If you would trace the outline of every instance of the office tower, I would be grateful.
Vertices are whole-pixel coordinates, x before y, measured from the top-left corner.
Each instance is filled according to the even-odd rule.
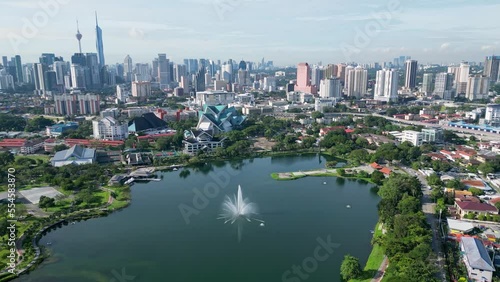
[[[103,68],[105,65],[104,51],[102,33],[102,29],[100,28],[98,23],[97,12],[96,13],[96,48],[98,56],[99,68]]]
[[[165,89],[169,88],[170,80],[170,63],[168,59],[167,58],[166,54],[158,54],[158,67],[159,79],[160,87],[161,89]]]
[[[186,93],[187,92],[189,91],[189,84],[187,76],[182,76],[180,79],[180,87],[184,89]]]
[[[249,75],[247,70],[239,69],[238,72],[238,83],[242,86],[246,86],[250,84],[250,82]]]
[[[118,62],[115,66],[116,72],[116,76],[117,76],[122,79],[124,79],[124,65],[119,63]]]
[[[181,77],[187,75],[187,69],[185,65],[175,64],[174,67],[174,81],[180,83]]]
[[[158,82],[159,77],[158,68],[158,58],[154,58],[156,59],[153,59],[152,66],[152,76],[156,82],[157,80]]]
[[[133,81],[132,84],[131,88],[132,96],[137,98],[137,99],[141,101],[145,101],[151,94],[151,83],[148,81]]]
[[[324,79],[329,79],[335,77],[337,77],[338,71],[338,66],[333,64],[328,64],[325,69],[324,72]]]
[[[433,95],[445,100],[449,100],[453,99],[454,95],[453,90],[453,85],[454,75],[451,73],[437,73],[435,81],[435,85]]]
[[[8,60],[7,56],[2,56],[2,64],[4,68],[8,65]]]
[[[22,84],[24,82],[23,69],[22,63],[21,60],[21,56],[16,54],[15,59],[16,76],[17,82],[18,84]]]
[[[62,92],[62,89],[58,87],[57,80],[57,76],[56,72],[52,70],[47,70],[49,71],[46,71],[44,76],[45,78],[45,85],[47,90],[49,91],[58,92]]]
[[[66,74],[65,71],[65,62],[60,61],[56,61],[52,66],[52,70],[55,71],[56,75],[56,79],[57,85],[64,85],[64,75]]]
[[[319,69],[321,68],[314,66],[311,70],[311,85],[314,85],[318,87],[320,85],[320,81],[321,81],[323,77],[322,74],[322,69]]]
[[[341,83],[339,78],[335,77],[331,78],[329,78],[321,80],[320,85],[320,97],[323,98],[340,98],[341,96]]]
[[[99,113],[100,111],[100,100],[99,95],[93,94],[86,94],[84,95],[77,95],[77,99],[79,112],[82,115],[95,115]]]
[[[416,86],[416,77],[417,73],[418,63],[416,60],[407,60],[406,63],[406,69],[405,84],[405,88],[410,89],[414,89]]]
[[[86,66],[86,58],[85,54],[79,53],[75,53],[75,54],[71,56],[71,64],[77,64],[83,67]]]
[[[262,89],[265,91],[276,91],[276,78],[274,77],[265,77],[263,80],[263,81]]]
[[[367,70],[360,66],[355,67],[350,66],[346,68],[346,78],[347,96],[354,97],[358,99],[362,97],[366,93],[367,87],[367,79],[368,77]]]
[[[399,78],[398,71],[394,69],[385,69],[377,71],[376,76],[376,81],[374,93],[374,99],[378,101],[389,102],[391,101],[395,103],[398,99],[398,80]]]
[[[124,60],[123,68],[124,70],[123,75],[126,81],[129,82],[132,80],[133,68],[133,63],[132,58],[128,55],[127,55]]]
[[[241,70],[247,70],[247,66],[246,62],[242,60],[241,62],[240,60],[239,67],[238,69]]]
[[[211,60],[209,62],[209,73],[211,77],[214,77],[217,72],[217,69],[218,67],[215,61]]]
[[[299,92],[303,92],[307,93],[316,94],[316,87],[315,85],[311,85],[310,76],[310,68],[309,64],[305,63],[299,63],[297,67],[297,79],[294,91]]]
[[[230,63],[224,63],[222,67],[222,80],[226,81],[228,83],[233,83],[233,69],[232,62],[228,62]]]
[[[447,72],[451,74],[453,74],[453,86],[456,87],[458,86],[458,82],[460,78],[460,67],[456,66],[449,66]]]
[[[51,53],[42,53],[41,58],[40,56],[39,61],[42,65],[43,64],[48,67],[52,65],[55,61],[55,54]]]
[[[134,81],[151,81],[151,72],[148,64],[139,63],[135,65],[134,74]]]
[[[490,78],[490,82],[495,83],[499,81],[499,76],[500,60],[500,56],[487,56],[484,65],[484,70],[483,74],[488,77]]]
[[[100,69],[98,59],[98,54],[94,53],[87,53],[86,56],[86,67],[88,68],[90,75],[90,85],[86,85],[88,89],[97,89],[101,88],[101,82]]]
[[[210,72],[206,72],[205,75],[205,88],[206,88],[212,84],[212,78],[209,73]]]
[[[84,69],[85,68],[80,65],[76,64],[71,64],[70,70],[71,76],[71,88],[76,89],[85,89],[86,87],[86,82]]]
[[[194,84],[195,92],[198,92],[205,91],[205,70],[204,68],[200,68],[200,69],[196,75],[193,84]]]
[[[77,114],[77,99],[76,95],[68,94],[63,94],[61,95],[54,95],[54,99],[55,113],[58,115],[69,116],[73,116]]]
[[[471,75],[468,77],[468,81],[466,91],[466,98],[471,101],[486,98],[488,95],[490,78],[486,76],[480,75]]]
[[[0,89],[15,89],[15,87],[14,76],[13,76],[6,71],[5,69],[1,69],[0,72]]]
[[[466,93],[467,86],[469,78],[470,70],[470,65],[466,62],[462,62],[460,65],[459,72],[459,76],[457,80],[457,86],[456,84],[457,92],[458,94],[462,94]]]
[[[45,82],[45,76],[46,66],[43,64],[39,63],[35,63],[34,66],[35,89],[38,93],[38,94],[42,94],[45,93],[46,89]]]
[[[434,74],[432,73],[425,73],[423,76],[422,90],[421,91],[425,93],[427,95],[431,94],[433,90],[433,82]]]

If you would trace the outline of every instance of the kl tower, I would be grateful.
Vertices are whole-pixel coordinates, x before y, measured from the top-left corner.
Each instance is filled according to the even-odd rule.
[[[78,21],[77,19],[77,32],[76,37],[78,41],[79,47],[79,51],[80,55],[82,53],[81,42],[82,37],[83,37],[79,30],[79,26]]]

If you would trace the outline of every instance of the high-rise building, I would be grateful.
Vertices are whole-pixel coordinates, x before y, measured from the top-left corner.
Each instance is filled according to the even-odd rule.
[[[486,108],[485,121],[489,123],[499,123],[500,121],[500,104],[488,104]]]
[[[484,65],[484,70],[483,74],[488,77],[490,78],[490,82],[497,83],[500,79],[499,77],[500,73],[499,71],[500,67],[500,56],[487,56]]]
[[[239,69],[238,72],[238,83],[242,86],[246,86],[250,85],[250,81],[249,74],[247,70]]]
[[[85,89],[86,87],[86,82],[84,68],[81,66],[77,64],[71,64],[70,70],[71,74],[71,88],[76,89]]]
[[[432,93],[433,89],[433,84],[434,74],[432,73],[425,73],[423,76],[422,90],[420,90],[426,94],[426,95],[430,95]]]
[[[438,73],[436,76],[435,81],[435,85],[433,95],[445,100],[452,100],[454,97],[453,85],[454,75],[451,73],[446,73],[442,72],[444,73]]]
[[[228,83],[233,83],[233,69],[232,62],[228,62],[230,63],[225,63],[222,67],[222,80],[226,81]]]
[[[368,75],[367,70],[360,66],[355,67],[350,66],[346,68],[346,85],[347,93],[346,91],[348,97],[354,97],[358,99],[362,97],[366,93],[367,89],[367,85]]]
[[[471,101],[486,98],[488,95],[490,78],[485,76],[479,75],[470,75],[468,79],[467,87],[466,92],[466,98]]]
[[[416,78],[417,74],[418,62],[415,60],[407,60],[406,63],[406,69],[405,84],[405,88],[410,89],[414,89],[416,86]]]
[[[90,86],[88,83],[86,86],[87,89],[97,89],[101,88],[101,82],[100,69],[98,59],[98,54],[94,53],[87,53],[86,56],[86,66],[88,69],[90,76]]]
[[[339,98],[342,96],[340,79],[336,77],[331,77],[333,78],[329,78],[321,80],[320,85],[320,97],[323,98]]]
[[[55,113],[58,115],[69,116],[73,116],[77,114],[77,102],[76,104],[77,99],[76,95],[72,94],[63,94],[61,95],[54,95],[55,109]]]
[[[205,91],[205,72],[206,74],[205,68],[200,68],[198,72],[195,77],[195,79],[193,83],[195,92],[200,92]]]
[[[56,80],[58,85],[64,85],[64,77],[66,74],[65,69],[66,63],[61,61],[57,61],[53,63],[52,70],[56,72]]]
[[[128,54],[124,59],[123,72],[124,70],[123,75],[126,81],[128,82],[132,81],[133,67],[133,63],[132,59]]]
[[[313,67],[311,70],[311,85],[315,85],[316,87],[320,85],[320,82],[323,78],[323,74],[322,74],[324,71],[318,67]]]
[[[84,115],[95,115],[99,113],[100,111],[100,100],[99,95],[93,94],[86,94],[84,95],[80,94],[82,95],[77,95],[77,100],[78,104],[79,114]]]
[[[16,55],[15,58],[16,77],[16,81],[18,84],[22,84],[24,82],[23,69],[22,63],[21,61],[21,57],[20,55]]]
[[[96,48],[97,50],[99,67],[102,68],[105,66],[104,49],[103,45],[102,30],[99,26],[98,24],[97,11],[96,13]]]
[[[338,71],[338,66],[333,64],[328,64],[325,69],[324,72],[324,79],[329,79],[335,77],[337,77]]]
[[[309,64],[305,63],[299,63],[297,69],[297,79],[294,91],[299,92],[303,92],[307,93],[316,94],[316,86],[312,85],[311,86],[310,75],[310,68]]]
[[[467,62],[463,62],[460,64],[459,75],[459,76],[456,82],[457,94],[462,94],[466,93],[467,86],[470,72],[470,66]]]
[[[160,87],[161,89],[165,89],[169,88],[170,84],[170,78],[171,74],[170,73],[170,65],[169,58],[168,60],[166,54],[158,54],[158,67],[159,81]]]
[[[347,65],[345,64],[338,64],[337,67],[337,72],[336,77],[338,77],[340,79],[341,83],[345,84],[346,71]]]
[[[181,77],[186,76],[187,74],[187,69],[186,65],[183,65],[177,64],[175,65],[174,66],[174,80],[179,83],[181,82]]]
[[[52,66],[55,60],[55,54],[51,53],[42,53],[41,57],[39,58],[39,62],[47,67]]]
[[[398,80],[399,78],[398,71],[394,69],[385,69],[377,71],[376,76],[376,81],[374,93],[374,99],[379,101],[390,102],[396,102],[398,99]]]
[[[79,48],[79,52],[80,54],[82,53],[81,42],[82,37],[83,37],[79,30],[79,25],[77,20],[77,32],[76,37],[78,41]]]
[[[45,82],[45,78],[46,66],[43,64],[39,63],[35,63],[34,66],[35,89],[38,93],[38,94],[42,94],[45,93],[46,89]]]
[[[147,99],[151,94],[151,83],[148,81],[133,81],[131,87],[132,96],[137,98],[138,100],[143,101]]]
[[[6,56],[2,56],[2,64],[4,68],[8,65],[8,57]]]

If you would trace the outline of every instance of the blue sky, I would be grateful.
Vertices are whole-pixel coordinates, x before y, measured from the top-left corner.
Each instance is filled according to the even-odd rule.
[[[400,0],[358,0],[354,1],[318,0],[152,0],[145,1],[109,0],[0,0],[0,56],[20,54],[25,62],[35,61],[42,52],[53,52],[68,59],[71,54],[76,52],[78,47],[75,37],[77,17],[83,34],[82,47],[84,52],[95,52],[94,10],[98,10],[100,26],[103,30],[106,63],[122,62],[127,53],[137,62],[149,62],[159,53],[166,53],[168,57],[179,63],[184,58],[234,59],[259,60],[263,57],[280,65],[293,65],[300,61],[331,63],[355,61],[361,63],[391,61],[394,56],[408,55],[422,63],[452,63],[464,60],[483,62],[485,55],[500,54],[500,30],[497,18],[500,13],[500,3],[495,0],[420,0],[416,1]],[[47,14],[40,3],[56,3],[56,12]],[[35,32],[25,33],[29,24],[35,26]]]

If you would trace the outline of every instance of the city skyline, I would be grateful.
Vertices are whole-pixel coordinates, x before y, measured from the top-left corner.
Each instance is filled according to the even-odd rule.
[[[495,29],[495,12],[500,7],[500,3],[486,0],[476,2],[443,0],[438,2],[424,1],[409,3],[392,0],[386,3],[374,4],[369,1],[348,2],[319,0],[287,2],[285,13],[274,13],[284,7],[276,0],[207,1],[185,0],[167,4],[157,1],[151,1],[146,5],[133,2],[121,5],[93,0],[82,3],[73,1],[51,0],[59,6],[47,14],[37,1],[26,0],[22,1],[1,1],[0,6],[4,11],[8,11],[0,21],[0,49],[3,55],[13,56],[19,54],[25,62],[34,62],[40,54],[50,52],[68,58],[79,49],[74,36],[76,29],[75,20],[79,19],[83,53],[96,53],[95,11],[99,12],[99,22],[106,45],[105,54],[108,64],[120,63],[128,53],[137,62],[151,62],[158,53],[166,53],[169,60],[181,62],[183,58],[242,59],[256,61],[263,57],[272,58],[276,65],[287,65],[292,66],[301,61],[313,63],[346,62],[355,61],[361,63],[388,61],[401,54],[408,54],[422,63],[457,63],[461,61],[482,62],[484,57],[500,52],[499,31]],[[26,24],[44,12],[47,20],[45,24],[35,25],[37,32],[12,44],[12,36],[22,36]],[[377,31],[373,34],[362,31],[371,29]],[[458,15],[467,15],[467,23]],[[421,20],[422,14],[426,19],[426,23]]]

